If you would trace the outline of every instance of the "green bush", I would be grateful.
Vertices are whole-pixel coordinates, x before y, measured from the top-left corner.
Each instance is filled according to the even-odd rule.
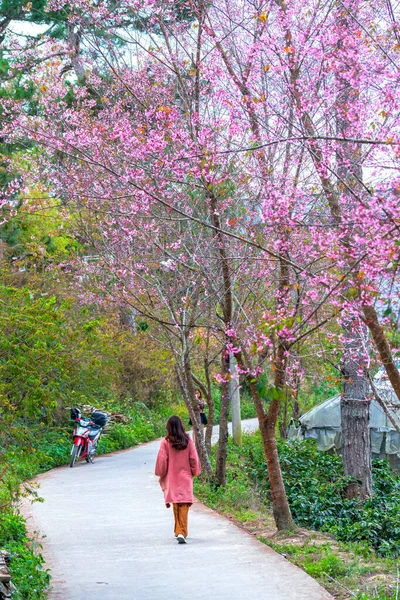
[[[278,448],[287,495],[294,519],[299,526],[333,533],[339,540],[353,542],[364,541],[380,555],[398,555],[400,551],[400,476],[394,475],[386,461],[373,460],[374,493],[372,498],[363,502],[356,499],[348,500],[345,495],[346,487],[350,480],[343,475],[341,456],[319,452],[314,439],[302,442],[288,443],[280,442]],[[246,436],[242,452],[246,458],[246,472],[267,497],[269,493],[268,480],[260,434]]]
[[[252,511],[255,503],[254,490],[249,483],[246,460],[241,455],[239,447],[234,445],[230,440],[227,461],[227,480],[225,486],[210,486],[207,480],[199,479],[196,478],[194,482],[196,496],[207,503],[207,505],[218,510],[224,507],[230,507],[234,513],[239,508],[241,513]],[[212,463],[215,463],[215,451],[213,451],[211,458]]]
[[[362,593],[358,594],[354,597],[355,599],[356,600],[394,600],[395,597],[394,594],[389,593],[384,590],[382,592],[376,591],[377,592],[366,593]]]
[[[0,548],[6,549],[10,554],[10,570],[12,581],[17,591],[13,594],[13,600],[45,600],[47,597],[46,590],[50,582],[50,576],[48,570],[44,569],[44,562],[43,558],[34,545],[31,545],[26,535],[25,522],[23,518],[10,510],[5,510],[0,517]]]
[[[70,301],[59,302],[55,296],[42,295],[29,289],[0,286],[0,409],[3,421],[7,420],[13,424],[16,419],[23,419],[25,423],[45,421],[49,424],[57,421],[61,409],[71,403],[88,403],[94,396],[102,403],[112,400],[120,371],[118,348],[112,342],[113,328],[108,326],[106,317],[88,314],[82,309],[74,308]]]
[[[47,427],[42,424],[25,425],[24,420],[16,421],[8,439],[7,447],[0,456],[3,468],[0,484],[0,506],[9,507],[18,494],[22,483],[41,473],[57,466],[68,465],[72,443],[72,433],[74,425],[66,416],[64,426]],[[16,587],[15,600],[41,600],[47,597],[46,592],[50,579],[49,573],[43,568],[43,558],[35,545],[28,540],[24,519],[7,507],[0,516],[0,549],[7,549],[11,554],[10,569],[13,583]],[[112,410],[124,412],[131,420],[126,424],[113,423],[108,427],[109,432],[100,438],[98,454],[124,449],[162,436],[165,432],[166,420],[173,414],[184,415],[185,409],[179,404],[161,405],[151,410],[143,403],[129,402],[122,408],[116,404],[112,404]]]
[[[287,544],[275,543],[269,539],[267,543],[278,552],[287,556],[295,560],[296,564],[300,564],[305,571],[314,578],[322,580],[327,575],[339,579],[350,573],[353,566],[337,555],[329,543],[319,544],[317,545],[312,542],[302,546],[288,543]]]
[[[316,578],[323,576],[327,574],[335,578],[344,576],[347,573],[348,569],[345,562],[336,555],[331,554],[323,557],[318,561],[311,560],[311,561],[305,563],[304,567],[307,573],[313,577]]]

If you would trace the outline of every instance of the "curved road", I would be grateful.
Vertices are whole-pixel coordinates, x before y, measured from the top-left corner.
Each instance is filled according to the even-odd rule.
[[[159,440],[130,450],[98,457],[93,465],[78,463],[73,470],[64,466],[37,477],[44,503],[24,504],[22,508],[31,529],[43,535],[43,553],[53,576],[50,598],[56,600],[201,600],[208,598],[223,600],[333,600],[331,596],[304,572],[227,520],[197,502],[190,511],[188,544],[179,546],[173,536],[173,513],[164,506],[162,494],[153,471]],[[244,422],[244,429],[255,429],[255,421]]]

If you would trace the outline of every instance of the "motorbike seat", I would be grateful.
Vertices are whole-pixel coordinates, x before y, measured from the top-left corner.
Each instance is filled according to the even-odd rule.
[[[95,437],[97,437],[96,436],[101,428],[100,426],[90,426],[89,434],[89,438],[91,439]]]

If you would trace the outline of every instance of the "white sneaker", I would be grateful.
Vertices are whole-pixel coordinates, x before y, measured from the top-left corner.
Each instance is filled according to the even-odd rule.
[[[186,538],[182,535],[184,534],[178,534],[176,537],[177,540],[179,544],[185,544],[186,542]]]

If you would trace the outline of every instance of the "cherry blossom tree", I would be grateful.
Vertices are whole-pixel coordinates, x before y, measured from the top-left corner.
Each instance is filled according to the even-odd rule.
[[[301,0],[250,3],[245,0],[185,3],[185,20],[174,2],[119,2],[118,8],[77,0],[69,4],[69,21],[84,33],[86,21],[109,28],[110,45],[82,36],[92,51],[80,59],[86,78],[69,93],[64,61],[56,58],[32,72],[40,113],[28,116],[20,104],[6,103],[13,125],[3,132],[11,140],[28,140],[38,148],[31,153],[29,178],[48,182],[48,191],[75,211],[103,262],[97,268],[103,294],[113,294],[168,328],[171,339],[180,339],[182,389],[191,402],[195,399],[190,364],[192,330],[206,328],[220,344],[222,401],[216,480],[224,484],[229,393],[229,355],[235,355],[241,375],[248,379],[262,433],[275,519],[279,530],[292,525],[276,448],[276,430],[282,397],[293,392],[301,370],[298,358],[302,343],[324,327],[339,350],[354,336],[332,334],[331,323],[366,323],[394,383],[399,376],[379,317],[381,307],[393,301],[398,258],[399,180],[395,170],[398,159],[398,114],[397,25],[387,20],[387,2],[339,5]],[[351,385],[371,359],[368,346],[355,361],[353,348],[347,354],[354,363],[345,385]],[[118,51],[112,44],[113,35],[124,43]],[[60,11],[66,4],[57,0],[51,7]],[[135,27],[124,19],[134,13]]]

